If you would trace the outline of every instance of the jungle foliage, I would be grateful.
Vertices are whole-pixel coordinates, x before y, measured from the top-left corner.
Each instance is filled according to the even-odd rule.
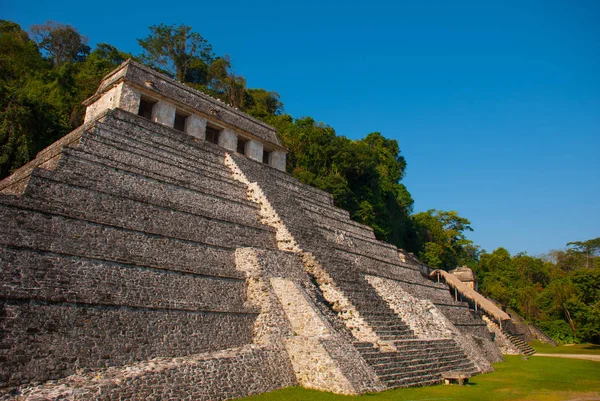
[[[545,259],[520,254],[512,256],[501,247],[488,255],[466,237],[472,229],[470,222],[455,211],[430,210],[413,215],[413,199],[402,181],[406,173],[406,161],[396,140],[386,138],[379,132],[368,133],[363,139],[353,140],[337,134],[333,127],[308,117],[297,118],[285,113],[283,103],[276,92],[260,88],[248,88],[244,77],[235,73],[229,55],[217,56],[208,41],[186,25],[153,25],[145,38],[137,39],[143,51],[137,55],[129,54],[103,42],[92,49],[85,38],[72,26],[50,21],[33,27],[26,33],[17,23],[0,20],[0,180],[33,158],[38,152],[82,123],[85,111],[81,103],[95,92],[103,76],[128,58],[132,58],[276,127],[284,144],[290,151],[287,161],[287,171],[301,181],[332,193],[337,205],[349,211],[353,219],[372,227],[377,237],[415,254],[427,265],[448,270],[463,265],[471,266],[479,276],[482,291],[504,305],[513,307],[528,319],[537,322],[557,338],[600,342],[600,268],[599,259],[600,239],[569,243],[567,251],[554,251]]]
[[[556,250],[543,257],[535,257],[524,254],[510,255],[506,249],[500,247],[491,253],[482,253],[476,266],[475,271],[479,281],[479,290],[499,303],[512,308],[528,320],[535,323],[557,340],[563,342],[587,342],[600,343],[600,238],[585,241],[569,243],[567,250]]]

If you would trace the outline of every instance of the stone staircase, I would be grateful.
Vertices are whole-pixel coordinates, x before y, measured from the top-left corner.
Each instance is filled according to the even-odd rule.
[[[415,338],[414,334],[410,328],[391,310],[386,302],[378,296],[375,290],[361,277],[356,277],[354,281],[346,278],[336,280],[336,283],[357,309],[370,326],[377,334],[381,340],[388,341],[394,341],[402,339],[411,339]]]
[[[554,339],[549,336],[541,329],[536,325],[532,323],[530,323],[530,325],[533,329],[535,334],[541,341],[545,342],[554,346],[558,346],[558,344]]]
[[[528,356],[536,353],[536,350],[534,349],[521,338],[504,330],[502,330],[505,335],[513,345],[519,349],[521,353]]]
[[[477,370],[474,365],[456,345],[453,339],[426,340],[412,339],[393,341],[398,352],[383,352],[375,348],[372,343],[362,342],[355,342],[354,344],[361,354],[378,375],[381,381],[390,388],[399,387],[413,387],[440,384],[442,380],[442,372],[459,371],[469,374],[476,374]]]
[[[506,330],[502,327],[492,318],[485,316],[484,319],[487,323],[487,324],[492,326],[508,340],[521,354],[526,355],[532,355],[537,352],[520,336],[513,334]]]
[[[330,195],[299,183],[286,174],[260,166],[239,156],[235,160],[250,182],[258,182],[272,206],[302,249],[312,254],[323,267],[335,285],[348,300],[382,342],[393,345],[398,351],[387,349],[383,352],[372,343],[354,339],[353,345],[375,371],[380,379],[388,388],[430,385],[441,383],[442,373],[450,371],[465,371],[471,375],[480,371],[453,339],[419,339],[411,329],[366,280],[364,274],[373,274],[403,281],[418,296],[426,290],[437,293],[447,304],[453,304],[446,286],[432,282],[421,275],[419,266],[415,266],[401,260],[397,249],[393,246],[376,240],[371,228],[350,220],[348,213],[334,206]],[[466,304],[460,303],[459,307],[471,316]],[[485,329],[485,324],[479,320],[477,324]]]

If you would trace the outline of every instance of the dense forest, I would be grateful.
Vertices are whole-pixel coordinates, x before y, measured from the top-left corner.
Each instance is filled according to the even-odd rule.
[[[301,181],[332,193],[337,205],[349,211],[353,219],[372,227],[377,237],[415,254],[430,267],[448,269],[464,265],[474,268],[480,283],[480,290],[501,304],[510,307],[560,341],[589,341],[600,343],[600,238],[567,244],[567,250],[552,251],[543,257],[535,257],[524,254],[511,255],[502,247],[488,254],[466,237],[472,229],[470,221],[455,211],[431,210],[413,214],[413,198],[402,182],[406,169],[406,162],[396,140],[388,139],[378,132],[369,133],[361,140],[352,140],[337,134],[332,127],[308,117],[297,118],[285,113],[284,104],[276,92],[258,88],[248,88],[244,77],[234,72],[230,56],[217,56],[207,40],[187,26],[154,25],[150,27],[147,37],[138,39],[142,52],[135,55],[124,52],[109,44],[100,43],[93,49],[75,27],[51,21],[30,27],[28,33],[12,21],[0,21],[0,178],[4,177],[33,158],[41,150],[82,123],[85,109],[80,103],[94,93],[104,75],[129,58],[135,59],[192,87],[242,110],[276,127],[285,146],[290,150],[287,163],[287,171]]]

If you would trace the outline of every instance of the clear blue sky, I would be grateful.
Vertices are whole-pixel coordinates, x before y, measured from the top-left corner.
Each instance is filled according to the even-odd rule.
[[[26,30],[32,24],[53,20],[74,25],[91,43],[108,42],[128,52],[139,53],[136,38],[146,37],[150,24],[189,24],[212,44],[217,54],[231,54],[236,72],[245,76],[250,87],[259,87],[279,92],[287,112],[296,117],[309,115],[334,127],[338,133],[355,139],[374,131],[398,140],[409,165],[405,182],[415,201],[415,212],[430,209],[456,210],[471,221],[475,230],[469,237],[489,251],[503,245],[512,253],[524,251],[534,255],[565,246],[566,242],[600,237],[600,1],[406,1],[306,1],[298,2],[240,1],[160,2],[151,0],[134,2],[30,1],[0,0],[0,18],[18,21]]]

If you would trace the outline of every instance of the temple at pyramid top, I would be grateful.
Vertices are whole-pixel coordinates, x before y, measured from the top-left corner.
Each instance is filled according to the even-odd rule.
[[[119,108],[144,117],[154,122],[168,126],[186,133],[199,139],[211,142],[229,150],[243,154],[252,159],[269,165],[281,171],[285,171],[287,149],[283,147],[274,128],[222,102],[140,64],[127,60],[104,78],[95,94],[83,102],[86,107],[85,123],[92,121],[110,109]]]

